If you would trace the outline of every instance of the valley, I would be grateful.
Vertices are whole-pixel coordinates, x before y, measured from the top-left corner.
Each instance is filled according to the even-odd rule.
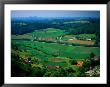
[[[99,72],[96,72],[99,70],[100,62],[100,32],[99,19],[91,18],[86,18],[80,19],[80,21],[76,19],[64,18],[54,18],[50,20],[46,20],[44,19],[40,20],[36,18],[37,19],[32,22],[30,18],[30,20],[23,20],[26,18],[18,20],[17,19],[12,20],[11,43],[12,72],[12,76],[25,77],[23,76],[32,77],[77,77],[100,76]],[[86,72],[90,70],[94,70],[93,71],[92,75]]]

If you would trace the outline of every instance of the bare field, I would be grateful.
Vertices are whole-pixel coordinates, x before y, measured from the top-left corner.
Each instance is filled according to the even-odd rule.
[[[78,40],[68,40],[68,42],[80,44],[93,45],[94,45],[95,42],[91,41]]]

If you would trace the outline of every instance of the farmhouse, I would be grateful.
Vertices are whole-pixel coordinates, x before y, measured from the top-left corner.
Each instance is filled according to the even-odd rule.
[[[53,41],[53,39],[51,38],[47,38],[47,41]]]
[[[96,56],[94,56],[94,60],[99,61],[100,61],[100,57]]]
[[[85,40],[90,41],[91,41],[91,38],[88,38]]]
[[[30,60],[27,58],[22,61],[26,64],[31,63],[31,60]]]
[[[72,40],[74,39],[70,39],[68,40]]]
[[[75,37],[73,37],[73,40],[77,40],[77,38]]]
[[[90,70],[84,73],[87,74],[85,75],[92,76],[93,70]]]
[[[82,66],[84,62],[82,61],[77,61],[77,66],[82,67]]]

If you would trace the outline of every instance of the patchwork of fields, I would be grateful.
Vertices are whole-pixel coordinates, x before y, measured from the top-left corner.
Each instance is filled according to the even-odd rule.
[[[32,53],[34,54],[31,54],[39,57],[40,54],[42,56],[39,58],[45,58],[45,55],[47,55],[49,59],[50,57],[54,55],[63,57],[78,58],[76,59],[80,58],[78,59],[88,58],[90,53],[92,52],[96,55],[98,56],[100,55],[100,51],[98,50],[101,50],[97,47],[90,47],[76,46],[68,46],[56,43],[49,43],[34,41],[33,42],[29,41],[15,40],[14,41],[13,39],[12,44],[19,45],[18,49],[21,49],[25,51],[29,52],[33,51]],[[33,50],[38,51],[38,56],[36,51],[36,54],[35,54]]]
[[[35,32],[30,33],[22,35],[12,35],[12,53],[19,55],[21,59],[25,60],[26,59],[31,58],[31,62],[33,58],[34,62],[36,59],[36,63],[32,64],[32,67],[41,67],[45,66],[49,68],[63,67],[67,67],[70,66],[74,67],[76,66],[72,66],[70,62],[73,60],[77,61],[78,60],[84,61],[85,60],[90,58],[90,54],[93,53],[97,56],[100,56],[100,48],[98,47],[91,47],[79,46],[75,46],[68,44],[63,44],[56,42],[50,42],[52,43],[47,42],[43,39],[43,41],[35,40],[33,40],[33,35],[39,38],[38,36],[42,37],[42,38],[52,38],[52,40],[64,41],[63,40],[64,38],[68,38],[67,42],[71,42],[74,43],[73,41],[76,43],[83,44],[81,43],[88,45],[90,42],[91,46],[94,42],[90,41],[78,40],[69,40],[71,38],[76,36],[74,35],[67,35],[63,32],[65,31],[49,29],[48,30],[44,30],[47,32],[44,34],[44,31]],[[59,36],[64,35],[60,40]],[[54,34],[56,32],[59,34]],[[16,50],[16,46],[17,48],[17,53]]]
[[[19,29],[19,27],[29,26],[29,30],[30,29],[30,25],[32,28],[34,26],[31,26],[30,23],[14,23],[18,25],[16,25],[12,25],[16,28],[17,27],[18,31],[16,32],[14,30],[14,33],[18,33],[19,34],[12,34],[11,37],[11,52],[12,60],[11,60],[13,64],[12,65],[12,76],[23,76],[44,77],[75,77],[88,76],[88,73],[87,75],[84,73],[92,69],[96,73],[91,76],[99,76],[100,74],[96,72],[97,66],[99,71],[100,57],[100,43],[99,39],[98,30],[94,32],[95,28],[99,25],[97,24],[95,24],[90,21],[67,21],[61,20],[64,21],[63,24],[59,23],[59,21],[55,23],[52,22],[53,25],[52,26],[58,25],[60,27],[65,29],[56,28],[52,28],[50,27],[42,29],[34,29],[30,32],[28,32],[25,28],[24,31],[29,33],[22,33]],[[90,24],[94,30],[89,30],[87,25],[85,24]],[[77,29],[73,28],[72,29],[73,25],[78,24],[77,26],[79,26]],[[87,32],[86,33],[86,29],[84,32],[82,27],[83,23],[85,27],[83,28],[87,28]],[[36,21],[36,23],[34,24],[33,22],[32,25],[35,25],[37,24],[37,28],[39,26]],[[43,21],[40,26],[41,27],[43,27]],[[91,32],[92,33],[87,33],[89,32]]]

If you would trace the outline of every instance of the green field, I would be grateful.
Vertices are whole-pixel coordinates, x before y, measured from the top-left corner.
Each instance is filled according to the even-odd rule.
[[[51,73],[55,72],[55,74],[57,73],[56,71],[58,67],[63,67],[60,69],[68,70],[69,68],[73,69],[74,72],[74,69],[76,73],[75,74],[67,72],[67,76],[80,76],[83,74],[80,74],[82,69],[75,65],[76,64],[71,62],[74,61],[82,61],[88,64],[86,61],[91,58],[91,53],[95,55],[96,57],[100,57],[100,48],[98,47],[94,47],[94,43],[90,46],[88,46],[88,43],[92,43],[95,42],[95,38],[96,38],[95,34],[84,34],[74,35],[70,35],[63,30],[52,28],[46,28],[48,29],[40,30],[36,30],[30,33],[28,33],[21,35],[12,35],[11,46],[12,61],[17,61],[15,65],[18,64],[20,68],[20,70],[27,73],[28,69],[30,66],[29,70],[30,69],[34,70],[31,75],[33,76],[37,76],[33,73],[38,73],[40,72],[36,71],[39,67],[41,72],[46,70],[44,76],[48,76],[48,73],[49,75],[49,76],[58,76]],[[91,41],[87,41],[88,38],[91,38]],[[78,43],[71,44],[75,41]],[[14,57],[20,58],[18,59],[20,60],[15,59]],[[84,46],[81,44],[84,43]],[[73,42],[69,42],[69,41],[73,41]],[[84,69],[84,71],[88,71],[86,70]],[[31,64],[29,62],[30,60]],[[58,72],[60,72],[59,70]],[[71,39],[73,40],[70,40]],[[89,69],[89,66],[88,67]]]
[[[75,46],[68,46],[60,44],[54,43],[50,43],[52,44],[48,43],[35,41],[30,41],[16,40],[12,40],[12,45],[17,45],[19,50],[21,49],[22,51],[21,50],[20,55],[24,55],[26,58],[26,56],[29,57],[34,57],[38,58],[42,60],[46,60],[48,61],[49,59],[59,57],[65,59],[65,58],[80,59],[85,59],[89,58],[90,53],[92,52],[96,55],[99,56],[100,54],[100,49],[97,47],[91,47]]]
[[[65,31],[63,30],[52,28],[48,28],[44,30],[35,30],[34,32],[30,33],[28,33],[28,35],[33,36],[33,35],[37,37],[48,38],[56,38],[57,37],[65,34]]]

